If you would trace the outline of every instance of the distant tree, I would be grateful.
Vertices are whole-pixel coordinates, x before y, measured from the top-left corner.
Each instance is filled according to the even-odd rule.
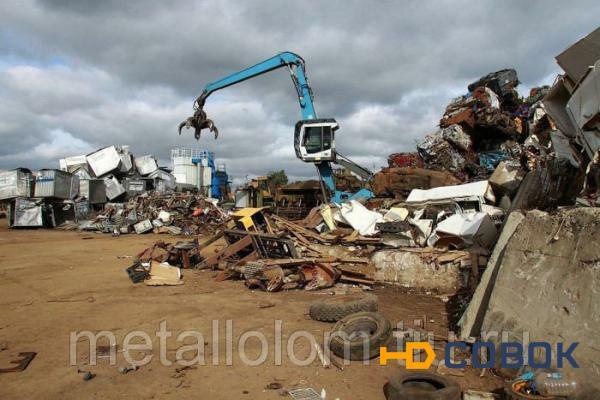
[[[268,172],[267,176],[269,180],[270,183],[276,187],[280,186],[285,185],[288,183],[288,178],[284,170],[282,169],[283,170],[276,171],[272,171]]]

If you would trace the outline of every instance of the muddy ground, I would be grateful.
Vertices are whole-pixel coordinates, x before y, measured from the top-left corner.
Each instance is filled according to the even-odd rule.
[[[0,368],[5,368],[19,352],[32,351],[38,354],[24,372],[0,374],[0,399],[112,399],[125,398],[148,399],[202,398],[221,399],[282,398],[278,390],[265,389],[266,385],[275,382],[286,388],[312,387],[320,391],[325,388],[328,399],[384,399],[382,388],[388,377],[403,369],[394,360],[387,366],[380,366],[377,359],[368,366],[355,361],[343,371],[323,368],[318,360],[307,366],[296,366],[287,357],[286,342],[294,331],[305,330],[320,338],[333,325],[310,320],[307,313],[310,302],[324,297],[325,293],[300,291],[269,293],[248,290],[240,281],[215,282],[213,271],[184,271],[184,285],[175,287],[153,287],[132,284],[124,272],[132,259],[121,257],[134,255],[157,240],[176,241],[174,237],[162,235],[130,235],[114,238],[109,235],[51,230],[8,230],[5,219],[0,219],[0,350]],[[69,349],[70,332],[93,331],[112,331],[120,348],[126,334],[135,330],[145,331],[152,339],[153,351],[138,351],[133,354],[137,359],[153,355],[149,364],[127,374],[120,374],[117,367],[127,365],[122,352],[117,352],[117,365],[111,365],[107,357],[98,358],[95,366],[89,365],[88,341],[78,341],[75,366],[70,364]],[[380,311],[394,323],[404,321],[407,326],[426,315],[427,328],[442,336],[447,335],[446,304],[438,297],[404,293],[395,288],[375,288],[380,300]],[[167,338],[166,357],[172,361],[183,344],[174,340],[181,331],[196,330],[204,336],[204,359],[207,364],[180,371],[178,365],[165,366],[160,363],[159,341],[155,334],[163,320],[174,336]],[[261,331],[267,338],[270,351],[266,361],[260,366],[251,367],[244,364],[238,354],[238,339],[247,330]],[[494,376],[479,377],[479,371],[468,369],[463,377],[454,378],[465,388],[493,390],[503,383]],[[274,365],[274,320],[283,320],[283,343],[282,366]],[[225,320],[233,320],[233,365],[226,365]],[[221,346],[217,351],[221,365],[212,366],[215,342],[211,332],[213,320],[219,321]],[[300,338],[295,342],[294,351],[299,360],[309,355],[311,347],[307,340]],[[261,345],[257,338],[247,340],[245,355],[252,360],[258,356]],[[84,381],[78,368],[97,374],[93,380]],[[258,308],[261,302],[273,302],[273,308]],[[185,359],[191,359],[196,354],[189,350]],[[188,338],[186,344],[195,344],[195,338]]]

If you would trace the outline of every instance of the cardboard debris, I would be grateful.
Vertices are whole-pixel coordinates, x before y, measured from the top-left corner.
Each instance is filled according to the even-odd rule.
[[[152,262],[149,271],[150,277],[144,283],[149,286],[172,286],[179,285],[183,284],[183,282],[180,268],[172,266],[167,263],[162,263]]]

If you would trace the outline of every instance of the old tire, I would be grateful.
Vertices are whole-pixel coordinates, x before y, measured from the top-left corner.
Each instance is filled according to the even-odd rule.
[[[331,334],[329,345],[332,352],[337,356],[345,359],[354,360],[367,360],[378,356],[380,351],[380,347],[386,346],[392,336],[392,328],[390,322],[380,314],[376,312],[359,312],[346,316],[335,324]]]
[[[391,378],[384,386],[384,393],[386,400],[461,400],[461,388],[457,383],[441,375],[429,373],[405,373]]]
[[[317,301],[312,303],[309,310],[309,314],[312,319],[325,322],[336,322],[351,314],[363,311],[377,312],[378,308],[378,300],[376,296],[371,294],[359,294],[355,295],[336,296],[330,299]]]

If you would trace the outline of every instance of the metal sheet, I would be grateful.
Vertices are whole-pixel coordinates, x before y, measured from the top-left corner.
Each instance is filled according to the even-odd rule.
[[[577,135],[577,130],[573,125],[569,116],[566,110],[567,103],[571,95],[565,86],[564,79],[560,76],[542,101],[544,105],[545,109],[548,114],[556,124],[560,131],[569,137],[573,138]]]
[[[73,199],[79,195],[79,183],[80,179],[78,175],[71,175],[71,184],[70,195],[70,199]]]
[[[598,28],[568,48],[556,57],[556,61],[561,67],[571,78],[574,82],[578,82],[586,72],[589,66],[593,65],[600,57],[600,28]]]
[[[462,198],[475,196],[484,199],[484,198],[494,202],[495,200],[493,193],[488,181],[486,180],[459,185],[447,186],[425,190],[417,189],[412,190],[406,201],[407,203],[412,202],[420,202],[434,200],[441,200]]]
[[[249,206],[249,196],[248,192],[244,190],[240,190],[235,193],[235,204],[236,208],[244,208]]]
[[[131,154],[127,153],[120,153],[120,157],[121,161],[120,165],[119,170],[122,173],[129,173],[133,171],[133,159]]]
[[[40,199],[17,198],[11,202],[10,209],[10,218],[9,223],[10,227],[43,227],[42,210],[42,203]]]
[[[594,64],[593,68],[581,83],[579,87],[572,95],[567,104],[567,111],[571,118],[572,122],[582,130],[592,130],[596,125],[600,126],[600,60]]]

